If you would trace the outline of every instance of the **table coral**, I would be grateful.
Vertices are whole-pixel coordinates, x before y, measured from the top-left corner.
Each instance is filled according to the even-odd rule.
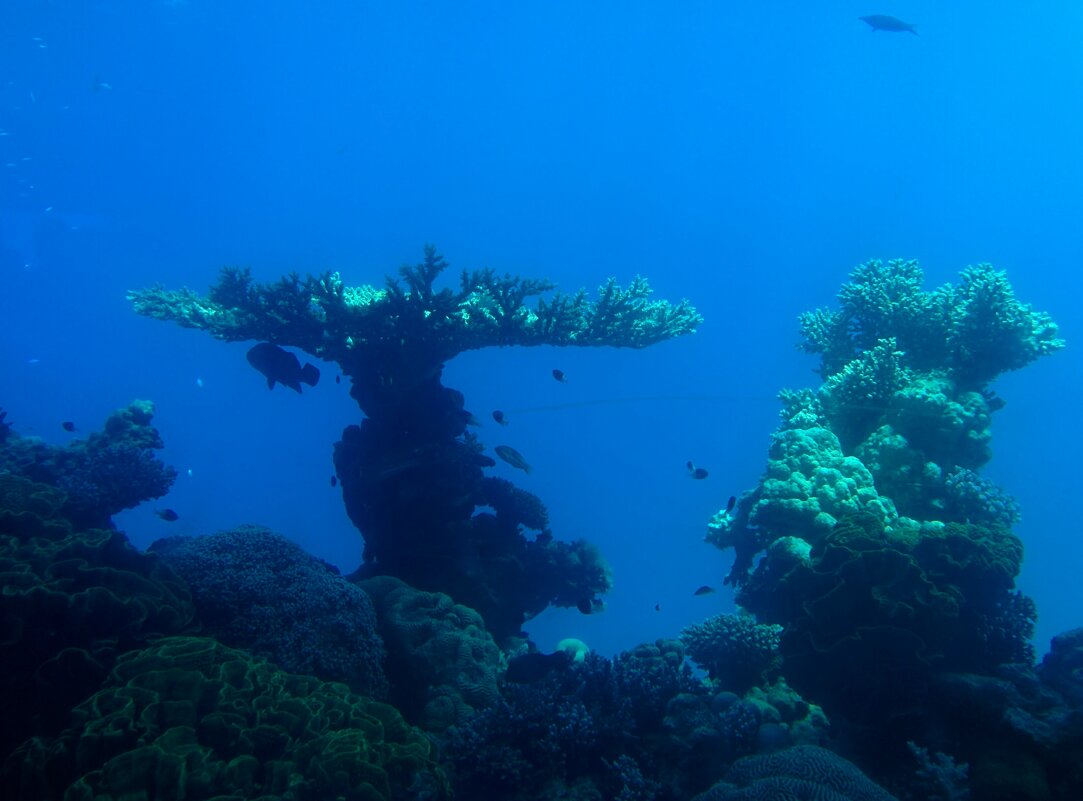
[[[336,272],[303,278],[294,273],[271,285],[254,282],[250,271],[227,268],[207,295],[156,287],[129,293],[137,313],[203,330],[227,342],[257,339],[302,349],[316,357],[337,362],[351,383],[351,394],[366,416],[360,425],[347,427],[334,450],[335,468],[348,514],[366,540],[361,576],[393,574],[422,589],[446,593],[481,612],[498,641],[518,633],[523,622],[551,605],[575,606],[609,590],[609,572],[597,551],[581,543],[527,540],[522,530],[547,526],[545,507],[532,495],[486,479],[484,470],[495,465],[476,436],[465,429],[472,417],[461,394],[440,384],[445,361],[466,350],[509,345],[604,346],[639,348],[693,332],[702,319],[686,300],[674,305],[654,298],[646,280],[637,276],[626,289],[610,279],[593,299],[584,290],[566,296],[546,280],[521,278],[487,269],[462,273],[457,287],[438,288],[436,283],[449,265],[430,245],[420,264],[404,267],[382,287],[347,287]]]

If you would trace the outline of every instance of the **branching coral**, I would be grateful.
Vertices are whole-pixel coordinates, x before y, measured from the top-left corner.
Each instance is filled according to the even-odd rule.
[[[387,685],[382,669],[384,649],[376,628],[375,612],[368,596],[339,575],[336,570],[306,553],[302,548],[279,535],[258,527],[241,527],[231,531],[191,538],[174,537],[157,541],[150,548],[189,584],[206,633],[228,644],[269,658],[288,671],[315,675],[322,679],[348,683],[354,691],[377,698],[386,694]]]
[[[712,617],[703,623],[686,627],[681,633],[681,639],[687,648],[690,657],[726,690],[742,693],[753,685],[762,681],[766,672],[778,659],[779,636],[782,630],[782,626],[758,624],[751,616],[724,614]]]

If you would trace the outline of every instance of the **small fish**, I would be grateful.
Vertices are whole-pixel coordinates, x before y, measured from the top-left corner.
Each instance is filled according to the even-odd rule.
[[[661,609],[660,604],[655,604],[654,608],[656,612],[660,612]]]
[[[735,496],[730,496],[726,508],[726,515],[731,514],[735,507],[737,500]]]
[[[536,652],[522,654],[513,658],[509,662],[505,677],[509,681],[521,684],[535,683],[542,680],[553,670],[565,668],[571,664],[574,658],[571,652],[562,650],[547,654]]]
[[[340,384],[341,382],[341,375],[336,374],[335,379],[336,384]]]
[[[694,591],[693,596],[702,596],[712,594],[716,591],[714,588],[707,585],[703,585]]]
[[[514,468],[522,470],[527,473],[530,473],[532,469],[521,454],[513,448],[504,445],[500,445],[493,448],[498,457]]]
[[[890,32],[909,32],[915,35],[919,35],[914,25],[905,22],[892,16],[876,14],[878,15],[861,16],[857,18],[870,26],[872,33],[878,30]]]
[[[197,377],[195,381],[196,386],[201,389],[204,387],[204,383],[202,378],[201,377]]]
[[[74,422],[70,421],[65,421],[61,423],[61,427],[68,432],[74,432],[76,428]]]
[[[604,603],[600,600],[595,598],[584,598],[577,602],[576,607],[578,611],[585,615],[591,615],[603,611],[604,607]]]
[[[295,390],[301,394],[301,382],[315,387],[319,379],[319,369],[308,363],[302,367],[296,355],[270,343],[265,342],[253,346],[245,355],[250,364],[267,378],[268,389],[273,389],[276,382]]]
[[[505,415],[503,411],[499,410],[494,410],[492,413],[492,417],[498,424],[503,425],[508,425]]]
[[[179,519],[179,515],[173,510],[168,508],[161,510],[156,510],[156,514],[164,521],[169,522],[174,522]]]
[[[194,476],[194,472],[190,467],[186,472],[188,477],[190,478]]]
[[[468,426],[478,427],[482,424],[474,414],[464,410],[465,420],[465,424]]]
[[[688,470],[691,478],[698,480],[704,479],[708,477],[708,471],[701,467],[696,467],[690,460],[686,464]]]
[[[562,370],[558,369],[553,369],[552,374],[555,380],[561,383],[567,383],[567,379],[565,374]]]
[[[336,487],[338,482],[337,476],[333,475],[330,478],[330,484],[332,488]]]

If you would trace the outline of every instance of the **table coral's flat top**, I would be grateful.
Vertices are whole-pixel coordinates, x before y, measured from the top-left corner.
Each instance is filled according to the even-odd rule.
[[[493,346],[528,345],[643,347],[692,332],[703,319],[686,300],[675,305],[663,300],[652,300],[648,281],[637,276],[626,290],[610,279],[591,300],[584,289],[573,295],[562,294],[548,281],[496,275],[491,269],[462,273],[459,289],[433,290],[433,281],[448,265],[432,248],[426,248],[425,260],[417,266],[399,269],[405,286],[390,278],[385,288],[344,286],[337,272],[303,278],[294,273],[273,284],[254,283],[248,270],[226,268],[206,297],[187,289],[176,290],[154,287],[128,293],[137,313],[210,332],[213,336],[229,341],[258,339],[297,347],[329,361],[350,362],[352,351],[391,347],[406,341],[429,348],[437,359],[445,360],[463,351]],[[524,301],[538,295],[537,303],[529,306]]]

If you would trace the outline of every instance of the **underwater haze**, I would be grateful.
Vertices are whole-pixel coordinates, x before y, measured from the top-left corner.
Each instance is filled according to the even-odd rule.
[[[7,0],[0,11],[0,404],[13,434],[67,449],[136,399],[153,401],[159,459],[178,473],[166,493],[105,517],[141,552],[160,539],[264,526],[349,576],[392,575],[476,608],[509,658],[508,632],[473,594],[487,556],[465,555],[445,584],[412,563],[428,545],[373,545],[394,476],[417,469],[416,453],[385,463],[374,491],[337,443],[350,425],[369,435],[398,400],[369,405],[350,396],[370,362],[334,362],[336,328],[306,340],[274,315],[209,336],[178,289],[212,296],[222,267],[247,268],[258,285],[290,274],[338,273],[344,285],[384,287],[386,275],[420,295],[399,266],[423,264],[428,244],[449,264],[433,286],[458,291],[464,270],[548,280],[569,294],[647,277],[653,300],[692,304],[703,322],[669,330],[644,348],[617,333],[591,347],[519,334],[435,356],[436,384],[461,392],[471,423],[454,442],[478,441],[483,476],[504,479],[543,502],[549,525],[520,528],[530,545],[585,540],[598,548],[612,581],[573,579],[524,613],[521,629],[545,656],[573,637],[607,659],[738,610],[738,592],[762,625],[800,626],[769,599],[784,595],[734,567],[755,537],[753,571],[775,536],[804,534],[760,510],[786,388],[817,390],[840,366],[803,341],[802,312],[840,308],[840,286],[879,286],[854,270],[874,260],[917,260],[926,290],[966,284],[965,268],[990,263],[1011,285],[979,271],[973,296],[1018,298],[967,328],[1004,326],[1015,352],[969,384],[961,378],[973,349],[946,367],[958,404],[980,404],[992,425],[965,434],[989,453],[953,462],[970,487],[1019,514],[958,513],[958,527],[1003,521],[1024,549],[994,606],[1021,590],[1038,609],[1029,638],[1040,661],[1054,636],[1083,625],[1083,541],[1072,505],[1079,500],[1082,276],[1083,6],[1063,2],[593,3]],[[899,497],[929,477],[901,479],[886,457],[849,484],[896,500],[879,523],[890,534],[900,516],[926,522],[952,500]],[[269,384],[245,354],[267,339],[319,367],[319,382],[299,392]],[[665,782],[638,757],[606,799],[693,798],[721,775]],[[867,728],[823,684],[804,660],[786,678],[841,731]],[[906,786],[894,764],[837,749],[902,799]],[[448,772],[461,797],[514,797],[459,767]],[[891,736],[978,763],[977,756],[900,724]],[[869,453],[840,432],[868,407],[833,412],[821,401],[846,457]],[[1040,798],[1070,798],[1070,771],[1058,761]],[[179,325],[162,323],[128,296],[152,291]],[[924,370],[900,333],[895,378]],[[520,662],[529,688],[567,667]],[[391,699],[410,724],[436,730],[401,700],[392,680]],[[755,746],[726,753],[749,759],[769,750],[762,725]],[[915,30],[875,29],[874,13],[904,20]],[[817,527],[846,523],[821,497]],[[508,445],[530,465],[527,473],[493,450]],[[395,790],[388,797],[438,797],[432,787]],[[994,676],[994,668],[962,661],[955,672]],[[419,477],[415,505],[425,506],[434,480]],[[699,659],[696,676],[719,680],[720,667]],[[872,325],[859,315],[845,334],[859,339]],[[105,798],[102,776],[81,796]],[[473,500],[469,508],[482,516],[498,503]]]

